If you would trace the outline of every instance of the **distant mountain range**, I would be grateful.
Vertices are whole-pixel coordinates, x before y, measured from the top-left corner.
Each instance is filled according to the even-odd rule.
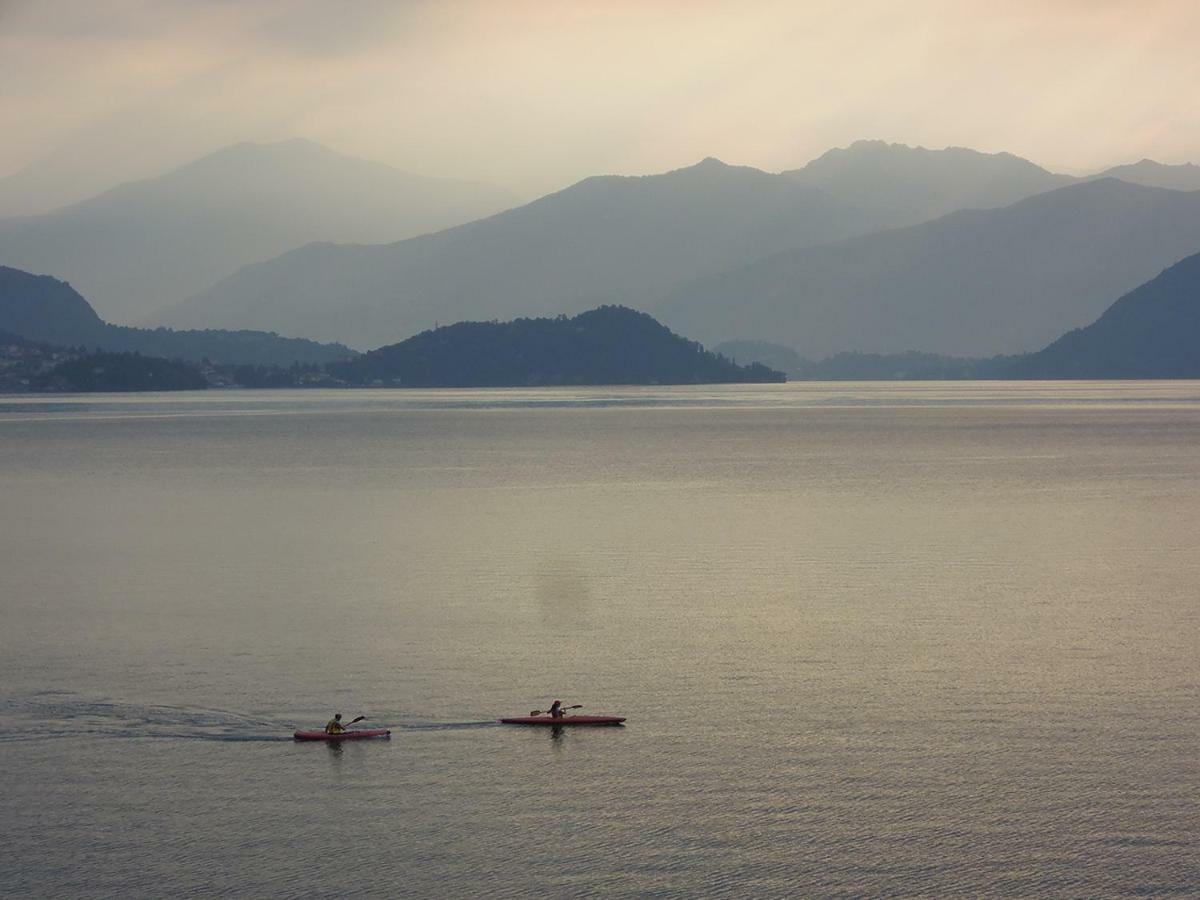
[[[833,149],[799,169],[783,172],[786,177],[823,190],[870,215],[876,230],[920,223],[963,209],[985,209],[1010,205],[1018,200],[1073,183],[1072,176],[1055,174],[1010,153],[986,154],[964,148],[937,150],[864,140],[845,148]]]
[[[909,351],[891,354],[841,353],[816,361],[801,358],[790,348],[762,341],[727,342],[711,354],[700,345],[676,335],[644,313],[610,305],[575,316],[496,322],[463,322],[435,329],[358,357],[323,364],[194,365],[128,353],[82,352],[35,342],[25,335],[55,331],[65,343],[76,343],[65,328],[74,319],[77,332],[94,333],[109,344],[151,338],[185,342],[196,339],[196,333],[146,332],[104,325],[77,293],[56,280],[0,269],[0,390],[156,390],[219,386],[290,387],[384,386],[407,387],[760,382],[782,380],[782,372],[799,379],[1200,378],[1200,256],[1198,252],[1169,268],[1109,306],[1095,323],[1068,333],[1037,353],[970,360]],[[200,332],[199,339],[227,340],[228,332]],[[233,339],[269,340],[273,335],[237,333]],[[14,303],[13,284],[22,289]]]
[[[68,284],[54,278],[0,266],[0,332],[7,332],[35,342],[68,347],[83,346],[117,352],[135,352],[150,356],[197,361],[206,358],[215,363],[238,364],[287,365],[294,363],[319,363],[351,355],[352,351],[342,345],[322,344],[302,339],[284,338],[273,333],[249,331],[141,329],[112,325],[103,321],[88,302]]]
[[[470,225],[384,247],[310,246],[242,271],[155,320],[177,326],[261,327],[284,320],[297,335],[331,337],[362,347],[383,333],[401,337],[445,320],[575,312],[606,301],[650,308],[677,287],[698,277],[739,267],[778,252],[827,243],[972,204],[1009,202],[1063,183],[1063,179],[1015,157],[954,150],[930,151],[866,142],[827,155],[800,170],[778,176],[709,159],[692,167],[651,177],[594,177],[549,197]],[[874,199],[877,189],[889,185],[885,199]]]
[[[1138,163],[1113,167],[1095,177],[1114,177],[1131,183],[1154,187],[1185,191],[1193,191],[1200,190],[1200,166],[1189,163],[1178,165],[1166,165],[1144,158]]]
[[[397,339],[445,321],[575,312],[611,301],[650,310],[680,331],[711,341],[783,337],[806,355],[822,356],[846,350],[889,352],[913,349],[957,356],[1027,350],[1092,317],[1123,292],[1194,249],[1190,201],[1106,179],[1080,184],[1008,154],[983,154],[961,148],[935,151],[864,141],[779,176],[709,160],[687,169],[641,178],[599,177],[482,221],[386,246],[312,245],[249,267],[156,318],[167,325],[269,328],[283,321],[296,334],[366,347],[384,337]],[[1126,174],[1146,178],[1184,177],[1192,167],[1137,166]],[[883,229],[965,207],[980,207],[900,231]],[[889,318],[911,317],[910,327],[894,329]],[[1177,234],[1169,235],[1176,211],[1181,217]]]
[[[1093,318],[1123,293],[1197,248],[1197,215],[1200,166],[1163,166],[1148,160],[1110,170],[1114,177],[1083,179],[1052,173],[1016,156],[953,148],[937,151],[867,140],[829,152],[801,168],[775,175],[710,159],[685,169],[647,177],[599,176],[515,209],[402,240],[385,241],[463,221],[505,204],[498,192],[464,183],[417,178],[377,164],[349,159],[308,142],[292,141],[269,145],[238,144],[156,179],[133,183],[47,215],[0,220],[0,262],[70,277],[109,317],[182,327],[275,330],[367,348],[449,322],[577,313],[601,304],[621,303],[648,310],[680,331],[707,341],[770,339],[815,360],[847,351],[883,356],[917,350],[938,359],[1028,351]],[[146,316],[145,310],[191,294],[191,298]]]
[[[784,373],[790,378],[798,377],[800,372],[811,364],[792,348],[769,341],[757,340],[731,340],[715,345],[712,350],[736,362],[744,363],[757,362]]]
[[[985,360],[954,357],[910,351],[892,354],[871,354],[856,352],[843,352],[818,360],[810,360],[802,357],[789,347],[763,341],[729,341],[715,346],[713,351],[741,363],[758,362],[783,372],[789,380],[819,381],[828,380],[940,380],[985,379],[1002,377],[1005,367],[1013,357],[994,357]]]
[[[312,241],[387,243],[476,219],[511,205],[512,198],[500,190],[476,183],[411,175],[382,164],[347,157],[307,141],[295,140],[274,144],[238,144],[224,149],[159,177],[121,185],[88,200],[46,214],[0,219],[0,263],[31,271],[48,272],[77,284],[109,318],[132,324],[150,312],[198,292],[248,263],[264,260]]]
[[[783,172],[787,176],[821,189],[869,214],[879,229],[921,223],[959,210],[998,208],[1066,185],[1112,177],[1137,185],[1187,191],[1200,189],[1200,165],[1165,165],[1146,159],[1135,164],[1118,166],[1090,176],[1080,177],[1054,173],[1010,153],[987,154],[966,148],[953,147],[937,150],[863,139],[846,148],[833,149],[799,169]]]
[[[765,254],[862,232],[869,225],[826,193],[784,177],[709,159],[689,168],[649,177],[594,177],[526,205],[471,224],[387,246],[308,246],[242,271],[161,316],[157,321],[178,327],[217,323],[224,327],[260,327],[258,323],[284,321],[295,334],[331,336],[361,348],[383,339],[397,340],[445,321],[575,313],[608,302],[643,307],[682,282],[754,260]]]
[[[956,212],[931,222],[781,254],[683,286],[648,310],[674,329],[712,345],[726,339],[767,339],[792,347],[805,357],[818,358],[846,350],[893,354],[910,350],[960,357],[1020,353],[1039,348],[1069,329],[1092,320],[1121,295],[1200,247],[1200,192],[1187,193],[1139,186],[1108,178],[1073,185],[1031,197],[1001,209]]]

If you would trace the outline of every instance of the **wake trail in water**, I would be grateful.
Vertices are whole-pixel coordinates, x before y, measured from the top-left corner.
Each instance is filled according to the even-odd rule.
[[[383,726],[396,730],[428,731],[455,730],[483,728],[499,726],[499,720],[480,720],[465,722],[409,722]]]
[[[223,709],[155,704],[141,704],[104,698],[90,698],[67,691],[48,691],[22,696],[0,697],[0,744],[86,737],[102,737],[124,739],[196,740],[223,742],[292,742],[292,732],[301,727],[321,727],[312,723],[305,726],[289,720],[258,717]],[[494,719],[454,722],[418,719],[391,723],[380,721],[371,725],[402,732],[436,732],[495,727],[500,723]]]
[[[23,696],[0,698],[0,744],[77,737],[184,739],[237,742],[291,740],[289,724],[226,710],[188,706],[146,705],[101,698],[87,698],[70,692],[55,691]]]

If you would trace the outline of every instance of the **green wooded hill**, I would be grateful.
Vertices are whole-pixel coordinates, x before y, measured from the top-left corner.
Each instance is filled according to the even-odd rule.
[[[430,387],[737,383],[784,382],[785,375],[760,364],[740,366],[671,331],[646,314],[621,306],[604,306],[572,317],[518,319],[508,322],[463,322],[426,331],[400,343],[377,349],[351,360],[328,364],[328,372],[349,384]]]
[[[250,331],[143,329],[112,325],[102,320],[87,300],[65,282],[49,276],[34,274],[0,265],[0,329],[34,341],[61,346],[81,346],[113,352],[130,352],[153,356],[197,361],[206,358],[215,363],[228,364],[287,365],[294,363],[321,363],[352,355],[353,351],[339,344],[322,344],[303,339],[284,338],[272,332]]]
[[[1200,378],[1200,252],[1184,259],[1116,301],[1093,324],[1069,332],[1042,350],[1016,359],[1005,373],[1005,377],[1060,379]]]

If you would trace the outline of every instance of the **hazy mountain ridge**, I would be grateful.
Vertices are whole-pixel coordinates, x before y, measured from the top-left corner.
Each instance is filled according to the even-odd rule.
[[[845,351],[889,354],[913,350],[961,358],[1027,352],[1098,316],[1113,300],[1200,246],[1200,195],[1139,186],[1102,178],[1038,195],[1001,209],[957,212],[932,222],[782,254],[683,287],[651,311],[671,327],[710,343],[733,339],[767,339],[793,346],[802,356],[818,358]]]
[[[596,176],[526,205],[456,227],[382,245],[364,233],[395,212],[388,194],[374,186],[398,173],[386,166],[343,157],[306,141],[272,145],[234,145],[157,179],[124,185],[89,201],[34,220],[0,220],[0,259],[33,243],[32,255],[54,256],[64,241],[37,242],[47,228],[64,238],[71,258],[97,278],[154,284],[155,303],[203,287],[193,298],[139,321],[180,326],[283,330],[317,339],[337,338],[365,348],[448,321],[568,313],[615,301],[674,315],[673,298],[686,285],[708,277],[727,277],[776,255],[837,242],[961,208],[995,208],[1075,181],[1008,153],[986,154],[963,148],[936,150],[866,140],[827,152],[802,168],[775,175],[710,159],[690,167],[648,177]],[[253,211],[232,229],[228,192],[237,193],[239,206],[286,219],[295,243],[280,255],[250,263],[214,285],[234,255],[251,253],[246,233],[271,234]],[[337,198],[294,189],[315,166],[351,167],[358,190]],[[1120,169],[1123,178],[1187,183],[1195,166],[1165,166],[1145,161]],[[300,234],[318,217],[314,206],[347,211],[347,218],[323,217],[337,244]],[[867,344],[805,349],[806,354],[877,349]],[[700,331],[710,341],[764,335]],[[914,257],[913,266],[953,267],[953,263]],[[140,247],[132,263],[121,248]],[[1148,274],[1139,267],[1124,286]],[[1119,218],[1125,213],[1114,207],[1101,214]],[[212,238],[192,241],[196,229]],[[27,267],[59,272],[50,264]],[[87,279],[74,279],[90,294]],[[168,181],[170,203],[161,197]]]
[[[787,374],[790,378],[801,371],[808,362],[793,349],[784,345],[762,340],[733,340],[723,342],[712,347],[713,352],[718,353],[736,362],[757,362]]]
[[[695,276],[719,271],[777,251],[863,231],[863,216],[820,191],[782,177],[709,159],[688,168],[649,177],[597,176],[515,209],[464,226],[383,247],[307,247],[245,270],[161,315],[157,321],[174,325],[218,324],[228,327],[258,327],[263,323],[285,321],[299,335],[332,335],[357,347],[405,337],[443,321],[573,313],[607,302],[643,306]]]
[[[818,187],[847,203],[869,212],[878,229],[917,224],[963,209],[983,209],[1007,206],[1024,198],[1073,183],[1073,177],[1054,173],[1010,153],[988,154],[966,148],[953,147],[937,150],[864,139],[844,148],[834,148],[800,168],[781,173],[799,182]]]
[[[1138,185],[1188,191],[1200,189],[1200,167],[1192,164],[1166,165],[1145,158],[1135,164],[1115,166],[1095,174],[1081,177],[1053,172],[1009,152],[986,153],[963,147],[932,149],[864,139],[844,148],[834,148],[802,167],[781,174],[825,190],[840,199],[870,212],[880,229],[926,222],[958,210],[999,208],[1060,187],[1110,177]]]
[[[1093,177],[1114,177],[1131,183],[1154,187],[1185,191],[1200,190],[1200,166],[1190,163],[1167,165],[1146,158],[1137,163],[1112,167]]]
[[[0,263],[28,270],[52,272],[77,284],[108,317],[128,322],[207,287],[248,263],[270,258],[295,247],[317,240],[389,242],[468,221],[508,206],[511,198],[496,189],[473,183],[411,175],[378,163],[349,158],[310,142],[298,140],[266,145],[240,144],[228,147],[158,177],[120,185],[87,200],[41,215],[0,219]]]
[[[197,361],[207,358],[214,362],[234,364],[257,363],[280,364],[322,362],[350,355],[348,348],[334,344],[321,344],[303,339],[284,338],[274,333],[249,331],[141,329],[112,325],[103,321],[84,297],[65,282],[51,277],[0,266],[0,331],[9,332],[29,340],[57,346],[85,346],[115,352],[134,352],[152,356]]]
[[[792,348],[766,341],[728,341],[713,347],[714,351],[739,362],[758,362],[783,372],[790,380],[830,381],[841,380],[954,380],[1001,377],[1002,368],[1010,358],[998,357],[982,360],[909,351],[889,354],[871,354],[856,352],[843,352],[815,361],[802,357]]]
[[[103,191],[122,181],[120,177],[104,179],[89,162],[79,159],[76,146],[59,148],[45,157],[34,160],[18,169],[0,176],[0,218],[31,216],[41,215],[62,207],[82,201]]]
[[[802,358],[791,347],[763,341],[730,341],[713,349],[735,359],[759,361],[784,371],[790,379],[852,380],[923,379],[1200,379],[1200,254],[1196,252],[1115,301],[1094,323],[1068,332],[1043,349],[1024,355],[981,359],[951,358],[911,352],[883,355],[844,353],[816,362]]]
[[[0,390],[160,390],[239,386],[262,387],[339,387],[369,385],[400,387],[528,386],[558,384],[646,384],[779,381],[782,374],[805,380],[877,380],[1187,378],[1200,378],[1200,253],[1193,254],[1114,302],[1093,325],[1070,331],[1041,351],[1022,355],[963,358],[912,351],[885,353],[842,352],[817,361],[802,358],[793,348],[766,341],[729,341],[710,351],[673,333],[645,313],[610,305],[575,316],[495,322],[463,322],[431,330],[351,360],[281,366],[231,363],[217,351],[201,354],[218,364],[193,365],[139,354],[138,350],[169,357],[183,342],[208,339],[227,352],[229,339],[259,344],[276,336],[245,332],[146,332],[106,325],[68,284],[0,267]],[[86,351],[60,345],[82,343],[81,335],[103,347],[136,346],[133,352]],[[30,338],[37,333],[58,335],[54,342]],[[165,350],[147,343],[146,338],[166,340]]]
[[[303,247],[275,259],[249,267],[153,319],[168,325],[272,328],[285,321],[295,333],[368,347],[382,338],[402,338],[443,321],[577,312],[601,303],[622,303],[652,310],[687,282],[736,270],[779,253],[821,245],[965,206],[998,206],[1076,181],[1009,154],[984,154],[960,148],[935,151],[874,142],[863,142],[825,154],[804,168],[777,175],[707,159],[694,166],[650,177],[597,176],[518,208],[467,225],[383,247],[321,245]],[[704,331],[709,340],[762,336]]]

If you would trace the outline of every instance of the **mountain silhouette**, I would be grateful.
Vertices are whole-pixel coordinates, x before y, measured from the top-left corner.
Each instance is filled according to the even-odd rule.
[[[1200,246],[1200,195],[1132,185],[1115,179],[1099,179],[1037,195],[1001,209],[957,212],[931,222],[782,254],[684,286],[650,311],[671,327],[713,345],[727,339],[769,340],[791,346],[805,357],[816,359],[843,351],[889,354],[914,350],[965,358],[1028,352],[1095,318],[1115,299]]]
[[[381,164],[347,157],[308,141],[295,140],[272,144],[239,144],[223,149],[159,177],[120,185],[93,198],[46,214],[0,219],[0,264],[54,274],[79,286],[108,318],[131,324],[153,310],[196,293],[243,266],[311,242],[325,240],[377,242],[393,241],[479,218],[510,205],[507,195],[479,184],[411,175]]]
[[[60,346],[93,345],[107,334],[110,327],[98,315],[88,301],[67,283],[48,276],[37,275],[0,265],[0,330],[32,340]]]
[[[245,269],[154,320],[174,326],[285,327],[293,333],[369,347],[384,339],[399,339],[446,321],[580,312],[606,302],[642,307],[690,279],[744,264],[768,254],[863,232],[870,223],[821,191],[782,176],[707,159],[694,166],[654,176],[590,178],[524,206],[464,226],[386,246],[312,245]]]
[[[784,381],[783,375],[762,365],[739,366],[672,332],[644,313],[618,306],[605,306],[571,317],[523,319],[507,322],[463,322],[434,329],[344,362],[330,363],[326,369],[349,384],[418,387],[449,387],[648,384],[682,384]]]
[[[1044,349],[1015,361],[1007,372],[1011,377],[1057,379],[1072,378],[1099,379],[1140,378],[1200,378],[1200,252],[1184,259],[1116,301],[1092,324],[1065,334]]]
[[[1137,163],[1113,167],[1102,172],[1098,177],[1114,177],[1132,183],[1147,186],[1187,191],[1200,190],[1200,166],[1189,163],[1178,165],[1165,165],[1148,159],[1144,159]]]
[[[67,283],[51,277],[0,266],[0,330],[33,341],[63,347],[82,346],[114,352],[133,352],[150,356],[197,361],[206,358],[215,363],[277,365],[296,363],[318,363],[341,358],[352,353],[344,346],[323,344],[301,339],[283,338],[273,333],[248,331],[140,329],[113,325],[103,321],[88,302]]]
[[[1024,198],[1069,184],[1076,180],[1069,176],[1052,173],[1022,158],[1007,153],[987,154],[965,148],[928,149],[865,139],[845,148],[834,148],[801,168],[782,173],[804,184],[823,189],[832,196],[867,213],[877,229],[902,226],[927,221],[961,209],[984,209],[1006,206]]]

